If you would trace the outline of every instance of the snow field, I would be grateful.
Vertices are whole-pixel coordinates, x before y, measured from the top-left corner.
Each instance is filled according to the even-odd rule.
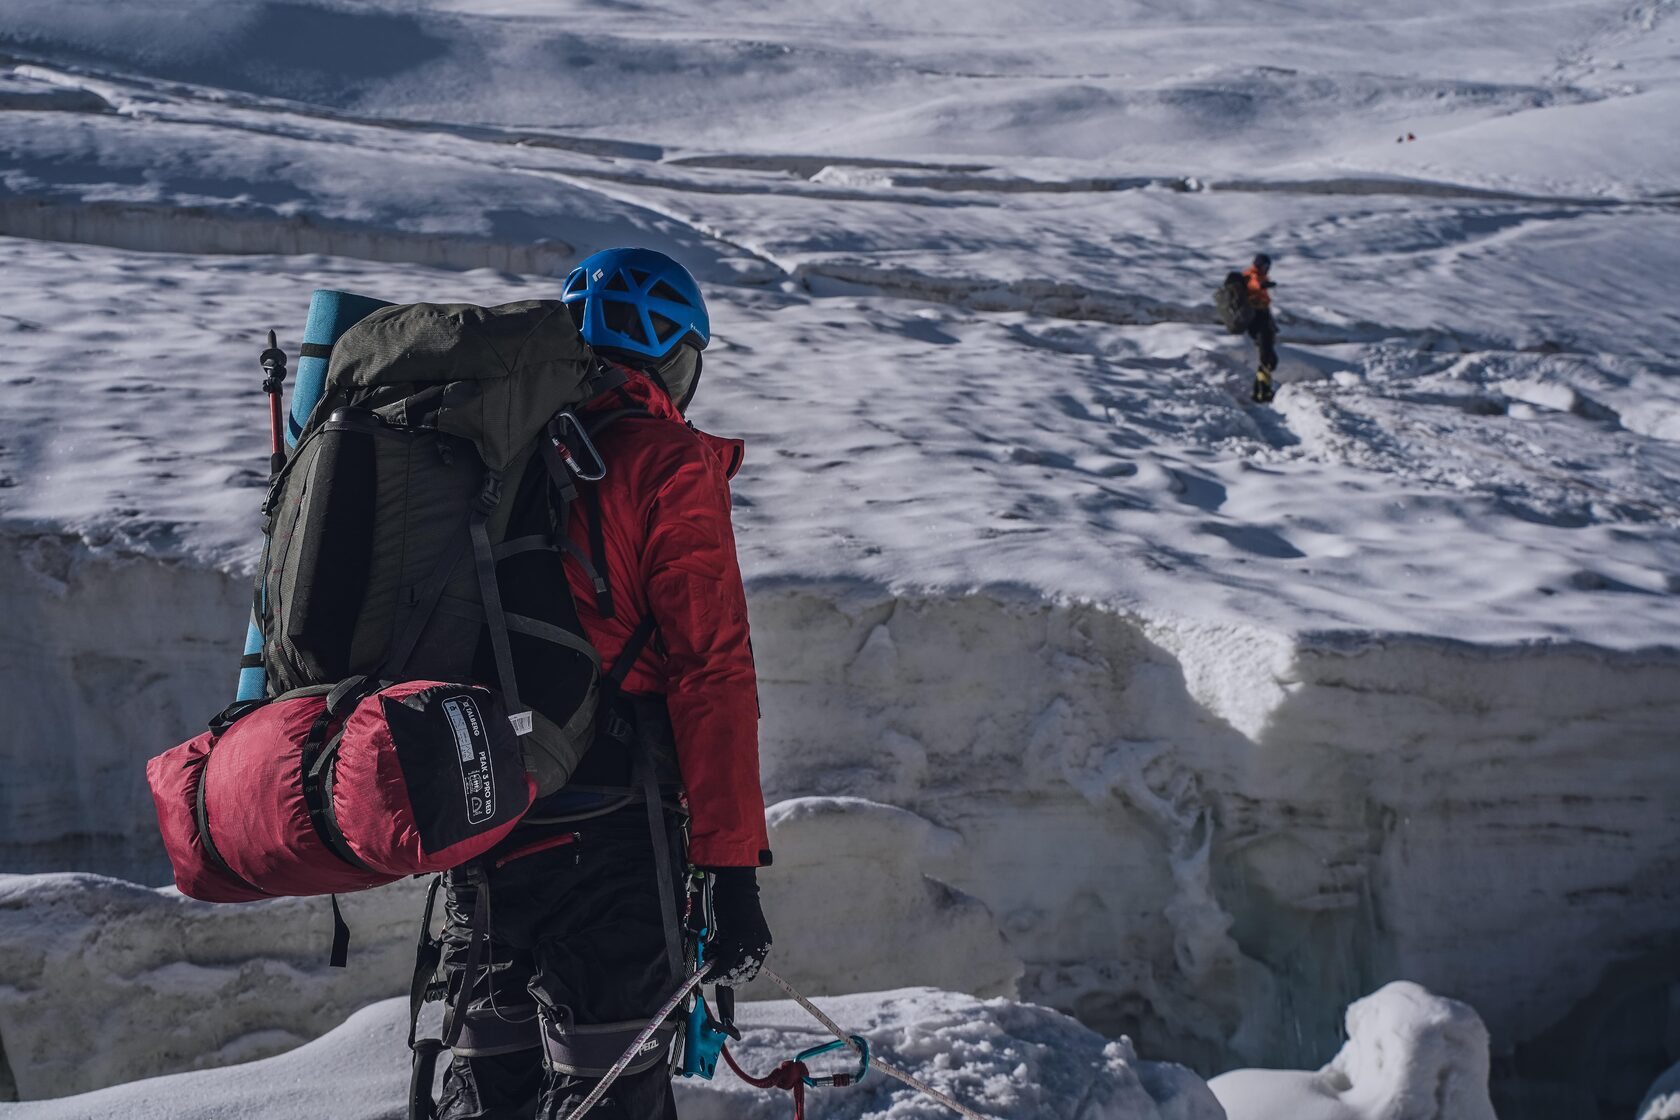
[[[1680,1064],[1666,1071],[1652,1086],[1637,1112],[1637,1120],[1674,1120],[1680,1116]]]
[[[766,887],[788,975],[822,993],[936,982],[1039,999],[1207,1072],[1246,1063],[1314,1068],[1340,1045],[1342,1006],[1398,977],[1468,1002],[1485,1016],[1496,1067],[1532,1078],[1523,1098],[1579,1120],[1646,1066],[1667,1003],[1680,822],[1673,756],[1680,587],[1680,321],[1659,280],[1680,268],[1671,129],[1680,45],[1673,3],[1428,2],[1356,19],[1329,3],[904,6],[857,0],[789,13],[713,3],[700,38],[674,4],[623,12],[578,3],[13,2],[0,24],[0,681],[15,720],[0,744],[0,867],[94,869],[160,882],[138,761],[192,731],[223,701],[242,621],[265,436],[254,358],[270,325],[292,349],[309,287],[491,303],[553,293],[552,273],[594,248],[630,240],[675,251],[702,276],[718,327],[696,421],[750,439],[736,515],[764,674],[766,778],[784,857]],[[1417,1116],[1407,1086],[1430,1071],[1475,1079],[1477,1035],[1448,1004],[1388,987],[1331,1072],[1274,1079],[1283,1116]],[[65,1000],[26,939],[37,903],[55,914],[135,887],[15,883],[1,979],[0,1044],[14,1063]],[[1284,365],[1274,409],[1244,403],[1253,350],[1212,328],[1208,290],[1258,247],[1277,257]],[[282,991],[286,1022],[193,1023],[190,1046],[250,1056],[322,1031],[343,1016],[302,979]],[[112,1032],[143,1031],[145,999],[118,968],[96,983]],[[242,972],[319,967],[263,948],[244,967],[208,960],[214,990],[241,993]],[[122,928],[166,944],[179,902],[144,901]],[[226,1116],[264,1107],[230,1091],[236,1072],[190,1074]],[[166,1082],[114,1090],[101,1108],[170,1109]],[[406,955],[409,934],[372,920],[368,953]],[[865,912],[895,953],[839,935]],[[371,1068],[336,1081],[378,1115]],[[313,925],[317,910],[299,903],[275,926]]]
[[[847,1027],[868,1035],[883,1058],[994,1117],[1095,1118],[1102,1120],[1221,1120],[1222,1111],[1207,1086],[1182,1066],[1140,1060],[1127,1040],[1111,1041],[1048,1009],[924,989],[905,989],[824,1001],[824,1009]],[[221,1120],[228,1117],[261,1117],[265,1120],[314,1120],[327,1115],[344,1120],[387,1120],[402,1115],[408,1089],[406,999],[389,999],[366,1007],[320,1038],[284,1054],[239,1066],[145,1079],[59,1100],[0,1105],[0,1116],[12,1120],[71,1120],[94,1115],[144,1120]],[[730,1047],[745,1069],[762,1072],[828,1036],[792,1002],[741,1004],[742,1041]],[[856,1087],[809,1091],[807,1115],[845,1120],[922,1120],[950,1113],[878,1072]],[[747,1087],[722,1066],[712,1083],[678,1079],[677,1096],[683,1115],[698,1120],[783,1120],[791,1111],[787,1093]]]

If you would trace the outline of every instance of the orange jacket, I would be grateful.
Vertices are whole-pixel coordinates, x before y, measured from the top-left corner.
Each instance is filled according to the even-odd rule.
[[[1250,299],[1256,307],[1270,309],[1271,301],[1268,289],[1271,283],[1267,278],[1267,274],[1261,272],[1252,265],[1244,270],[1243,274],[1246,279]]]

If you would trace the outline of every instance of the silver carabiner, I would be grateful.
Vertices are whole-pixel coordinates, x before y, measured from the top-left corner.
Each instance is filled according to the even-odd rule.
[[[551,419],[548,434],[551,445],[566,466],[581,480],[595,482],[604,478],[607,471],[606,463],[577,416],[568,409],[559,412]],[[587,451],[594,464],[593,470],[586,470],[576,457],[564,432],[568,425],[575,431],[583,449]]]

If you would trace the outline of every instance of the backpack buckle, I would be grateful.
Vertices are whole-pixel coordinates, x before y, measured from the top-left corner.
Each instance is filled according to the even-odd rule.
[[[481,489],[474,501],[474,509],[487,517],[493,513],[499,505],[502,497],[502,479],[499,471],[487,470],[484,476]]]

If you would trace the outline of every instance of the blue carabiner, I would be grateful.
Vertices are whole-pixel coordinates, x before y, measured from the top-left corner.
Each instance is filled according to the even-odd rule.
[[[840,1073],[816,1077],[806,1076],[802,1079],[808,1087],[844,1087],[858,1084],[863,1080],[870,1067],[870,1047],[867,1039],[855,1034],[850,1036],[850,1042],[839,1039],[804,1050],[796,1055],[795,1060],[800,1062],[842,1049],[855,1048],[862,1053],[859,1067],[855,1074]]]

